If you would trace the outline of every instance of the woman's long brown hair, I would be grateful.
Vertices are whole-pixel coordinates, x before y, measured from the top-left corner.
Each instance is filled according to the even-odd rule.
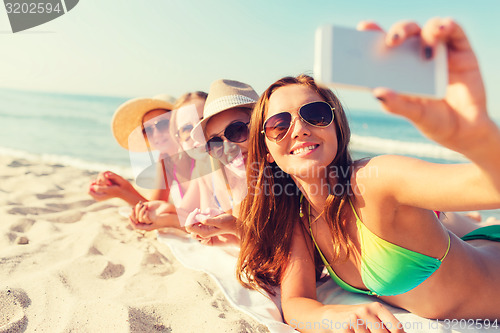
[[[345,113],[338,99],[331,90],[318,86],[312,77],[305,75],[294,77],[285,77],[272,84],[262,95],[256,105],[251,119],[250,126],[247,172],[248,193],[240,208],[241,247],[237,267],[237,278],[246,288],[261,289],[273,294],[272,287],[279,285],[288,263],[293,231],[295,223],[301,223],[299,218],[300,192],[291,177],[280,169],[276,164],[267,162],[268,153],[264,134],[261,133],[268,109],[270,96],[281,87],[297,84],[306,86],[313,90],[334,108],[334,122],[337,135],[337,155],[329,165],[328,180],[331,189],[335,187],[334,193],[330,191],[323,212],[330,229],[333,240],[334,252],[334,259],[339,259],[342,248],[349,257],[353,244],[345,229],[344,206],[348,206],[352,161],[348,148],[350,137],[350,131]]]

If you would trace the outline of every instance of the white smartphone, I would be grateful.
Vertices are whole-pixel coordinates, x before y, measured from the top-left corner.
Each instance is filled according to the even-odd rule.
[[[315,37],[315,52],[314,75],[316,80],[325,85],[333,87],[371,89],[378,87],[385,87],[406,94],[436,98],[441,98],[445,96],[448,80],[446,48],[442,43],[433,49],[433,58],[429,60],[424,59],[419,37],[412,37],[398,46],[390,48],[384,44],[385,33],[380,31],[360,31],[345,27],[326,25],[318,28]]]

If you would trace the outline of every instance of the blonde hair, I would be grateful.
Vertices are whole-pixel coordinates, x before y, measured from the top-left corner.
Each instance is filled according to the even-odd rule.
[[[206,92],[200,91],[197,91],[193,92],[189,92],[184,94],[178,98],[174,104],[173,108],[176,109],[190,101],[197,98],[199,99],[206,100],[208,95]]]

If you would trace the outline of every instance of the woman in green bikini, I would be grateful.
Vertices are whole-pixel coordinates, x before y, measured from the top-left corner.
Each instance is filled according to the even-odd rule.
[[[440,224],[433,211],[459,211],[500,208],[500,131],[487,114],[485,93],[476,58],[462,29],[453,20],[437,18],[429,21],[421,30],[414,22],[397,23],[388,33],[399,33],[398,43],[413,35],[419,35],[429,55],[438,41],[443,40],[448,48],[449,84],[445,100],[434,100],[404,96],[380,87],[373,92],[388,111],[408,118],[427,136],[440,144],[464,154],[472,163],[457,165],[441,165],[401,156],[382,156],[353,162],[348,151],[350,133],[345,114],[337,98],[330,90],[318,87],[312,78],[305,76],[283,78],[274,83],[264,92],[256,106],[250,124],[248,171],[249,190],[241,210],[241,248],[238,266],[238,277],[246,286],[268,290],[270,285],[281,285],[282,309],[286,322],[321,322],[325,320],[354,324],[344,326],[344,332],[369,332],[376,324],[385,323],[380,331],[402,332],[394,315],[378,302],[359,305],[324,305],[316,301],[316,281],[324,265],[338,285],[349,291],[373,295],[388,303],[426,318],[500,318],[500,290],[500,225],[478,229],[460,239]]]

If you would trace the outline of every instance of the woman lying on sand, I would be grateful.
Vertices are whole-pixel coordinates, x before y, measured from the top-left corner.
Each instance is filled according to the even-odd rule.
[[[170,195],[177,206],[181,202],[188,189],[190,181],[196,165],[194,149],[186,152],[182,147],[192,129],[192,125],[200,119],[207,94],[203,92],[193,92],[181,96],[174,105],[168,102],[157,99],[140,98],[131,100],[120,106],[114,114],[112,122],[113,135],[121,146],[131,151],[139,151],[158,150],[160,153],[159,162],[156,167],[157,181],[150,199],[165,202],[163,213],[168,215],[157,228],[164,227],[172,227],[181,228],[176,213],[175,205],[167,202]],[[147,229],[147,223],[139,223],[134,217],[145,210],[144,203],[149,200],[138,192],[129,181],[114,173],[107,171],[98,175],[97,179],[93,181],[89,189],[89,195],[100,201],[116,197],[124,200],[130,205],[135,206],[131,217],[132,225],[138,229]],[[187,107],[195,108],[195,119],[191,120],[191,125],[188,121],[179,122],[181,126],[173,128],[172,122],[176,123],[175,118],[182,119],[182,117],[172,117]],[[188,120],[193,117],[183,117]],[[176,112],[171,112],[174,108]]]
[[[277,81],[266,90],[257,104],[250,123],[248,165],[249,190],[241,210],[241,248],[238,266],[238,278],[248,287],[270,290],[269,285],[281,285],[282,309],[286,322],[320,322],[325,319],[346,324],[345,332],[365,332],[383,323],[382,331],[401,332],[399,321],[380,303],[353,305],[324,305],[316,301],[316,280],[325,265],[333,280],[346,290],[375,296],[388,303],[427,318],[500,318],[498,303],[500,278],[500,225],[481,228],[459,238],[442,226],[433,211],[456,211],[500,208],[500,131],[487,114],[485,91],[476,58],[461,27],[452,20],[436,18],[428,22],[422,29],[415,23],[404,22],[394,25],[388,34],[399,32],[399,42],[411,36],[420,36],[423,45],[431,49],[441,40],[448,48],[449,83],[446,97],[442,101],[400,95],[380,87],[373,92],[388,111],[408,118],[429,138],[466,156],[472,164],[442,165],[402,156],[382,156],[352,162],[348,149],[350,130],[341,104],[331,90],[320,87],[309,76],[287,77]]]
[[[220,165],[216,167],[213,173],[204,175],[191,182],[185,201],[181,206],[177,206],[177,211],[187,211],[191,212],[185,228],[197,228],[198,222],[210,217],[216,216],[218,223],[226,226],[226,231],[211,239],[207,239],[206,243],[219,244],[238,243],[240,239],[236,238],[235,217],[231,214],[238,211],[238,204],[246,194],[245,175],[245,167],[247,151],[248,123],[251,111],[258,98],[257,93],[248,85],[241,82],[230,80],[217,80],[212,83],[203,113],[203,118],[194,128],[192,134],[194,141],[206,143],[207,151]],[[164,213],[168,204],[158,201],[152,201],[144,204],[145,210],[137,217],[137,221],[149,223],[146,227],[153,229],[163,226],[163,220],[168,216]],[[194,206],[188,202],[199,202],[198,206]],[[186,205],[192,208],[187,210]]]

